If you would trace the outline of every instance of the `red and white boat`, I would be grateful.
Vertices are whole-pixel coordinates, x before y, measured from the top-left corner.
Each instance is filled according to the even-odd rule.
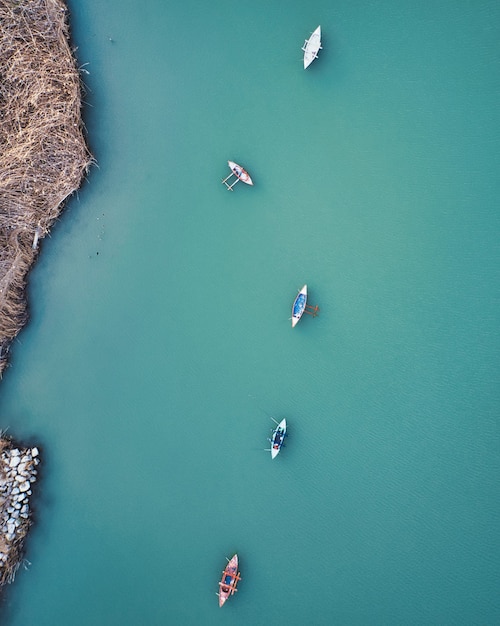
[[[253,186],[253,182],[249,174],[243,167],[236,163],[232,161],[228,160],[228,164],[231,170],[231,174],[221,181],[226,185],[227,189],[232,191],[235,184],[240,180],[246,184]],[[230,182],[233,177],[235,178],[234,182]]]
[[[240,574],[238,571],[238,557],[236,553],[228,562],[226,568],[222,573],[222,577],[219,583],[219,591],[217,595],[219,596],[219,606],[222,607],[228,598],[237,591],[236,587],[239,580],[241,580]]]

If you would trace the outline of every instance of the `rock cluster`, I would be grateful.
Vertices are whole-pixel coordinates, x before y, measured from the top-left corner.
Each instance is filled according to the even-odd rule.
[[[31,511],[29,505],[29,499],[32,494],[32,484],[37,480],[37,466],[40,461],[38,448],[20,449],[11,445],[11,447],[4,447],[0,457],[0,584],[12,581],[22,558],[22,545],[30,524]]]

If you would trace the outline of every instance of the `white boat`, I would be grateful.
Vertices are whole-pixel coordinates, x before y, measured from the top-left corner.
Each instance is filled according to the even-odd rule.
[[[282,419],[273,431],[272,438],[270,439],[271,445],[271,454],[273,460],[279,453],[283,444],[286,434],[287,425],[286,424],[286,419]]]
[[[321,28],[319,25],[311,35],[309,39],[306,39],[302,49],[304,52],[304,70],[311,64],[314,59],[318,58],[318,53],[321,48],[322,50],[321,41]]]
[[[292,306],[292,329],[298,323],[302,316],[306,308],[307,300],[307,285],[304,285],[297,295]]]
[[[243,167],[236,163],[232,161],[228,160],[228,165],[231,170],[231,174],[221,181],[226,185],[227,189],[232,191],[235,184],[239,181],[241,181],[249,185],[253,186],[253,182],[249,174]],[[234,182],[227,182],[234,177],[235,177]]]

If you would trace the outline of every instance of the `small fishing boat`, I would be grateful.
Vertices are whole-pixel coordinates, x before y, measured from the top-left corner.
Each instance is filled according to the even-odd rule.
[[[314,59],[318,58],[318,53],[321,48],[322,50],[321,41],[321,28],[319,25],[311,35],[309,39],[306,39],[302,49],[304,52],[304,70],[311,64]]]
[[[228,598],[237,591],[236,587],[239,580],[241,580],[240,574],[238,571],[238,557],[236,553],[230,560],[229,558],[225,569],[222,573],[222,577],[219,583],[219,593],[217,594],[219,597],[219,606],[222,607]]]
[[[228,164],[231,170],[231,174],[221,181],[226,185],[227,189],[232,191],[235,184],[240,180],[246,184],[253,186],[253,182],[250,176],[246,170],[238,164],[232,161],[228,160]],[[234,182],[227,182],[234,177],[235,177]]]
[[[273,431],[272,438],[270,439],[271,445],[271,455],[273,459],[278,455],[283,445],[286,434],[287,427],[285,418],[278,423],[276,427]]]
[[[296,325],[301,318],[306,308],[307,300],[307,285],[304,285],[297,295],[294,301],[292,308],[292,329]]]

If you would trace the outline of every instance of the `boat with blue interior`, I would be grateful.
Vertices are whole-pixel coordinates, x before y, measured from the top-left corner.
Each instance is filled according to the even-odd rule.
[[[307,285],[304,285],[297,295],[292,306],[292,329],[298,323],[302,316],[306,308],[307,302]]]
[[[219,591],[217,594],[219,597],[219,606],[222,607],[227,599],[237,591],[236,587],[239,580],[241,580],[240,573],[238,570],[238,556],[236,553],[231,559],[227,559],[228,563],[222,573],[222,577],[219,583]]]

